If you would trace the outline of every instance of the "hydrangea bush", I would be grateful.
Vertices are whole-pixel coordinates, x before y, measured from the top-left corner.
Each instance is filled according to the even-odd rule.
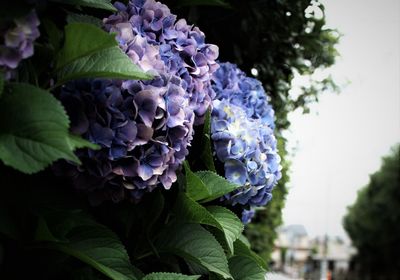
[[[133,0],[126,4],[104,0],[90,1],[79,0],[73,1],[27,1],[14,17],[12,7],[6,8],[12,19],[0,22],[0,173],[0,199],[0,279],[25,279],[28,273],[39,279],[81,279],[146,280],[169,279],[173,280],[208,279],[241,279],[243,274],[251,274],[254,280],[264,280],[266,264],[247,245],[243,232],[244,226],[254,216],[257,206],[265,205],[271,198],[271,190],[281,175],[274,134],[274,115],[262,86],[257,80],[249,78],[233,64],[216,62],[219,50],[217,46],[206,43],[204,34],[196,27],[173,15],[167,6],[153,0]],[[205,163],[204,153],[216,162],[217,170],[204,170]],[[26,270],[17,269],[21,262],[26,263]],[[211,111],[211,136],[207,133]],[[94,12],[88,16],[78,12]],[[100,20],[94,16],[104,14]]]
[[[225,176],[228,180],[242,187],[223,197],[233,205],[239,204],[249,208],[265,205],[272,197],[271,191],[281,176],[280,158],[277,152],[277,142],[273,133],[274,123],[274,111],[268,103],[268,98],[260,82],[253,78],[248,77],[232,63],[224,63],[214,76],[214,89],[216,93],[216,98],[213,102],[213,106],[211,126],[211,136],[217,157],[224,165]],[[246,224],[250,220],[253,214],[246,210],[241,217]]]
[[[176,171],[180,166],[188,153],[188,147],[192,139],[194,122],[201,123],[214,95],[211,85],[211,76],[218,66],[215,60],[218,55],[218,47],[205,43],[204,35],[197,27],[189,26],[184,19],[176,21],[176,16],[170,13],[168,7],[158,2],[150,1],[131,1],[126,5],[116,2],[117,13],[103,20],[105,29],[109,32],[115,32],[120,47],[135,64],[139,65],[142,70],[156,76],[150,81],[127,80],[123,81],[95,80],[73,81],[63,87],[60,99],[66,107],[72,121],[72,131],[103,147],[100,151],[79,151],[79,157],[84,163],[75,169],[64,165],[58,169],[69,170],[67,174],[72,177],[77,188],[89,193],[92,202],[97,203],[110,198],[117,202],[127,197],[137,201],[146,192],[151,191],[159,185],[167,189],[177,180]]]

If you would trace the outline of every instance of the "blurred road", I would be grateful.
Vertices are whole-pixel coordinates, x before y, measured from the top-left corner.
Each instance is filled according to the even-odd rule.
[[[299,278],[290,278],[287,276],[282,274],[274,273],[267,273],[265,279],[266,280],[299,280]]]

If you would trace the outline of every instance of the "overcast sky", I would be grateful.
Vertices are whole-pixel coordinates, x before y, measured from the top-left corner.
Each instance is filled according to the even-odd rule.
[[[338,29],[343,35],[338,48],[341,55],[336,64],[329,72],[340,83],[349,80],[350,84],[344,87],[340,95],[328,93],[321,97],[320,102],[314,106],[311,114],[305,115],[295,112],[290,117],[292,123],[291,130],[288,134],[289,146],[298,149],[292,159],[292,173],[289,193],[284,211],[284,224],[303,224],[310,236],[322,235],[326,233],[346,237],[341,222],[347,206],[353,203],[356,198],[357,190],[368,183],[369,175],[380,167],[381,157],[389,152],[391,146],[400,141],[400,0],[325,0],[327,22],[329,27]]]

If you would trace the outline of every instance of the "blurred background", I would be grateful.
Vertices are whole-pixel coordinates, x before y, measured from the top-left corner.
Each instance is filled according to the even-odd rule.
[[[317,104],[311,105],[311,114],[305,115],[295,111],[289,115],[291,126],[287,134],[288,145],[293,152],[291,158],[291,176],[286,204],[283,213],[284,225],[280,234],[281,241],[279,245],[285,247],[299,246],[310,249],[320,248],[313,259],[328,259],[327,269],[344,272],[349,269],[355,270],[357,248],[360,254],[358,261],[364,263],[365,279],[399,279],[399,253],[390,246],[400,247],[398,240],[399,231],[395,224],[399,219],[400,203],[399,148],[394,148],[400,140],[400,9],[399,1],[387,1],[378,2],[373,1],[325,1],[327,26],[337,28],[342,35],[336,48],[340,55],[334,65],[326,70],[340,86],[340,95],[327,94],[322,96]],[[297,247],[287,252],[289,262],[294,263],[304,258]],[[308,81],[301,78],[293,80],[294,88],[307,85]],[[311,268],[303,267],[303,271],[295,268],[291,276],[298,277]],[[382,155],[391,157],[382,162]],[[379,173],[369,176],[380,169]],[[394,268],[397,272],[389,273]]]
[[[265,208],[259,209],[253,222],[246,228],[246,234],[257,252],[271,264],[271,272],[268,279],[400,279],[400,161],[399,152],[400,132],[400,2],[396,0],[373,1],[369,0],[339,0],[331,1],[289,0],[247,1],[197,0],[186,1],[167,1],[180,14],[199,26],[207,35],[207,40],[220,46],[220,60],[237,63],[244,71],[262,81],[276,112],[276,132],[279,136],[279,144],[284,176],[273,192],[274,198]]]

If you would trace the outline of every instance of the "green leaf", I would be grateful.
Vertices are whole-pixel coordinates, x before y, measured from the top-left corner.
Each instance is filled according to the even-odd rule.
[[[57,86],[71,79],[94,77],[102,77],[126,79],[151,79],[152,75],[147,74],[131,61],[128,56],[123,53],[115,39],[115,34],[110,34],[91,24],[85,23],[70,23],[65,28],[65,42],[63,48],[60,52],[56,65],[58,79]]]
[[[246,246],[249,248],[251,247],[250,243],[246,236],[242,234],[242,235],[239,236],[240,241]]]
[[[38,241],[46,241],[57,242],[61,242],[62,240],[54,236],[54,235],[49,228],[48,225],[43,217],[39,217],[38,220],[35,235],[35,240]]]
[[[212,226],[221,231],[229,253],[232,254],[234,249],[233,243],[241,234],[244,228],[242,223],[238,217],[232,212],[224,207],[216,206],[204,207],[189,197],[184,193],[179,193],[174,209],[178,219],[180,222],[197,223]]]
[[[161,272],[157,273],[152,273],[150,274],[145,276],[142,280],[195,280],[201,277],[199,276],[190,276],[174,273],[168,273]]]
[[[129,257],[124,247],[118,238],[116,234],[106,227],[98,223],[89,215],[79,209],[73,210],[46,208],[38,208],[39,215],[39,219],[35,237],[36,241],[44,241],[40,244],[46,248],[57,250],[74,257],[91,266],[110,278],[116,280],[135,280],[140,278],[136,272],[134,267],[130,264]]]
[[[103,9],[111,11],[117,11],[117,10],[112,4],[110,0],[50,0],[50,1],[64,4],[73,5],[90,7],[95,8]]]
[[[266,271],[261,267],[251,258],[244,256],[235,256],[229,259],[229,267],[232,274],[235,280],[265,280],[265,277]]]
[[[251,249],[246,242],[244,242],[242,238],[239,237],[234,243],[234,251],[235,255],[239,256],[243,256],[248,257],[252,259],[260,266],[265,269],[267,268],[266,262],[259,256],[253,251]]]
[[[98,223],[93,220],[93,218],[86,214],[81,210],[72,210],[70,211],[57,209],[50,207],[42,207],[38,206],[36,210],[38,217],[39,217],[35,236],[35,240],[39,241],[62,242],[68,242],[68,235],[73,229],[81,227],[91,226],[95,227],[99,225]]]
[[[86,23],[94,25],[100,28],[103,26],[101,19],[98,18],[93,16],[84,14],[80,14],[69,12],[67,16],[67,23]]]
[[[234,254],[234,247],[233,243],[237,240],[243,231],[244,227],[240,219],[232,212],[226,208],[219,206],[210,206],[206,208],[211,214],[218,222],[222,227],[223,232],[229,249],[230,254]]]
[[[41,21],[48,36],[49,42],[53,47],[56,52],[60,49],[63,36],[63,35],[62,31],[58,29],[54,22],[46,18],[42,20]]]
[[[209,225],[217,228],[223,232],[223,228],[220,224],[207,209],[189,197],[184,193],[179,193],[177,199],[174,209],[175,214],[176,213],[177,217],[180,222],[197,223],[205,225]]]
[[[209,276],[208,280],[219,280],[224,279],[219,276],[219,275],[212,273],[210,273]]]
[[[79,163],[79,159],[73,153],[68,137],[68,132],[69,120],[60,102],[56,99],[48,92],[28,84],[14,84],[10,86],[11,91],[0,99],[0,157],[5,164],[13,167],[23,172],[30,174],[42,170],[55,160],[63,158],[74,162]]]
[[[200,179],[207,188],[209,193],[209,196],[202,199],[201,198],[201,202],[207,202],[213,200],[222,196],[236,189],[241,186],[231,183],[224,178],[215,173],[211,171],[199,171],[195,173]]]
[[[202,140],[202,152],[201,157],[206,167],[210,170],[216,172],[216,170],[212,153],[211,134],[211,112],[209,109],[206,114],[203,131]]]
[[[77,135],[75,135],[70,133],[68,136],[68,140],[71,147],[71,149],[88,148],[95,150],[101,149],[100,148],[100,146],[96,144],[90,142],[84,139]]]
[[[132,266],[129,261],[129,257],[124,247],[114,233],[104,226],[99,225],[95,226],[83,226],[75,228],[67,235],[69,242],[67,243],[52,243],[48,246],[72,256],[91,266],[110,278],[114,280],[134,280],[138,279],[135,275]]]
[[[88,78],[95,77],[102,78],[129,79],[134,79],[147,80],[152,78],[152,76],[143,72],[137,65],[133,64],[127,56],[117,47],[111,47],[113,48],[104,49],[84,57],[78,59],[67,65],[58,71],[58,85],[65,83],[67,81],[82,78]]]
[[[211,171],[199,171],[195,173],[191,171],[189,166],[186,161],[184,164],[186,183],[186,191],[189,197],[196,201],[207,202],[215,199],[222,196],[227,193],[233,191],[240,186],[232,183],[231,183],[224,178],[215,173]]]
[[[185,161],[183,165],[185,170],[186,190],[187,195],[191,198],[196,201],[206,198],[210,196],[210,193],[208,189],[197,175],[191,171],[189,166],[187,162]]]
[[[117,42],[115,39],[115,34],[110,34],[91,24],[83,23],[71,23],[65,26],[65,42],[63,47],[58,58],[56,68],[61,68],[79,58],[84,57],[102,49],[117,46]]]
[[[157,247],[160,251],[172,253],[204,267],[210,271],[222,276],[225,280],[231,278],[228,267],[227,260],[222,247],[217,241],[214,236],[197,224],[179,224],[170,227],[161,233],[157,241]]]
[[[209,271],[204,267],[187,259],[185,261],[189,269],[190,273],[190,274],[195,275],[205,275],[209,274]]]

